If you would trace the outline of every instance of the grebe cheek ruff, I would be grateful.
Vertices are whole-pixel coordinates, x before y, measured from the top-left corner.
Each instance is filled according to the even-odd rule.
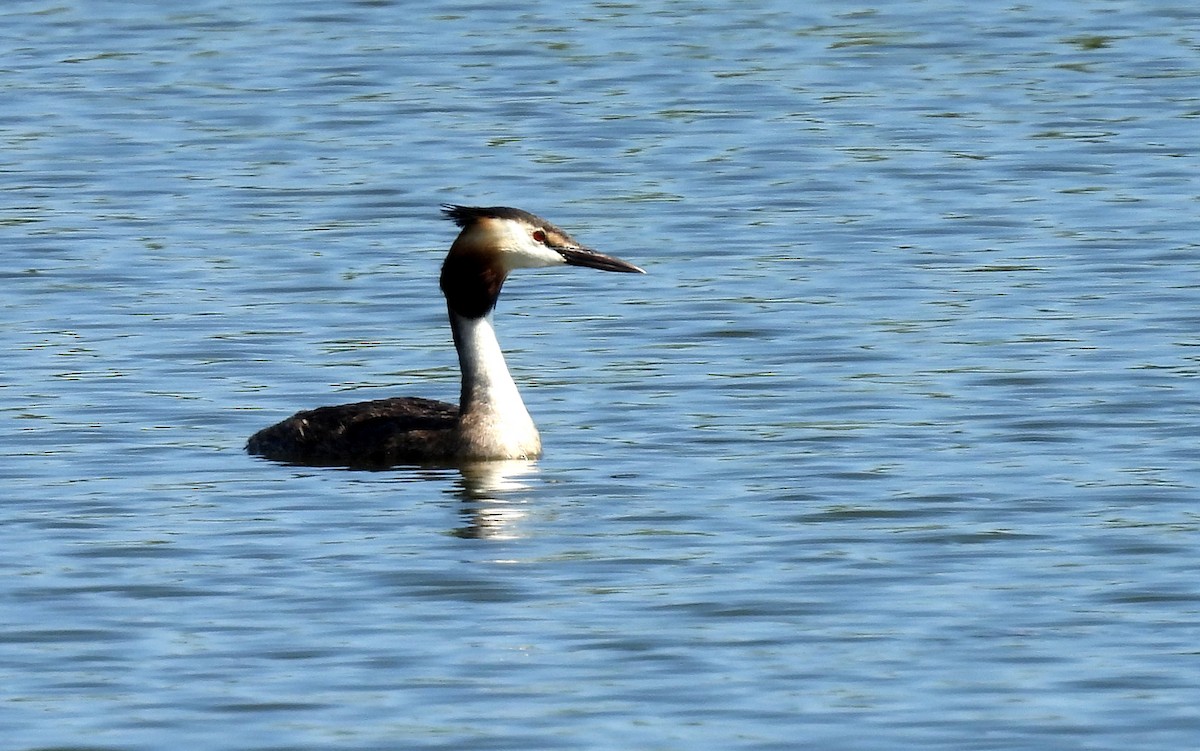
[[[307,465],[381,468],[401,464],[445,464],[486,459],[532,459],[541,456],[541,439],[507,367],[493,324],[493,309],[510,270],[568,265],[618,272],[645,273],[641,269],[622,260],[583,247],[561,229],[537,216],[516,208],[443,205],[443,214],[462,228],[442,266],[440,286],[445,298],[462,377],[460,406],[422,398],[391,398],[305,410],[250,437],[246,450],[272,460]]]

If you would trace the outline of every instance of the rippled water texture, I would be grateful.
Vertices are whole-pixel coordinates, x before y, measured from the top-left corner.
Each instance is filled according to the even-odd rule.
[[[0,8],[0,270],[1,424],[0,724],[6,749],[200,749],[1182,749],[1194,747],[1200,720],[1197,421],[1200,416],[1200,13],[1192,2],[902,3],[541,2],[518,4],[347,2],[16,2]],[[437,216],[440,202],[514,205],[546,216],[589,244],[647,268],[646,277],[560,269],[513,276],[499,304],[498,330],[548,451],[539,463],[363,472],[281,466],[244,455],[245,437],[300,408],[397,394],[454,399],[458,374],[435,275],[455,228]]]

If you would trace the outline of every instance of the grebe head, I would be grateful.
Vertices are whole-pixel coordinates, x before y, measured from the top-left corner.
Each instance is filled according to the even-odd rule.
[[[546,220],[523,210],[507,207],[471,207],[456,205],[443,205],[443,214],[462,228],[443,265],[440,283],[450,309],[467,318],[482,317],[493,309],[508,273],[515,269],[570,265],[620,272],[645,273],[642,269],[622,260],[584,247],[567,233]]]

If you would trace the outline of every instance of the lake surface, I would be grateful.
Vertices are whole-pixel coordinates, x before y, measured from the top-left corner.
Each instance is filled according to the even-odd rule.
[[[521,4],[197,0],[188,4],[15,1],[0,9],[0,250],[2,254],[0,506],[0,721],[6,749],[978,749],[1184,749],[1200,734],[1200,17],[1194,2],[895,3],[541,2]],[[588,244],[647,268],[646,277],[564,269],[514,275],[500,300],[497,328],[547,449],[540,462],[366,472],[283,466],[244,455],[245,437],[301,408],[392,395],[456,398],[457,368],[435,276],[455,229],[437,214],[440,202],[517,206],[544,215]]]

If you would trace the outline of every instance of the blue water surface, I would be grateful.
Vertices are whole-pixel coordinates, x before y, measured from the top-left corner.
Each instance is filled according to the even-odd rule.
[[[9,359],[0,376],[0,603],[0,720],[6,749],[197,749],[1184,749],[1200,737],[1200,453],[1200,12],[1190,2],[1066,1],[1025,4],[666,1],[406,4],[384,1],[147,3],[16,0],[0,8],[0,276],[0,348]],[[245,455],[245,437],[301,408],[398,394],[454,399],[459,378],[436,275],[455,228],[438,216],[440,203],[516,205],[547,217],[589,244],[647,268],[646,277],[563,269],[513,275],[496,312],[502,341],[547,449],[541,462],[367,472],[283,466]]]

